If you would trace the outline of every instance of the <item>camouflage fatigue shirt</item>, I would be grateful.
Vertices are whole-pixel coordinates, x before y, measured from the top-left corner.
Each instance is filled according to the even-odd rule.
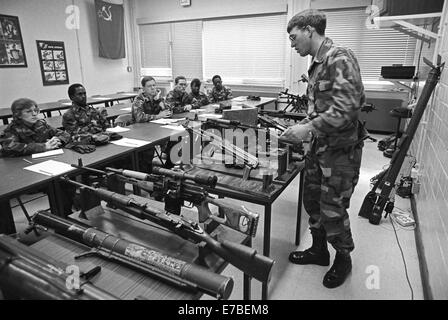
[[[331,39],[326,38],[316,54],[308,71],[309,75],[309,80],[307,89],[308,103],[308,115],[316,132],[319,147],[325,145],[332,147],[342,147],[355,144],[358,140],[358,118],[359,110],[365,103],[364,87],[362,82],[359,65],[356,58],[350,49],[335,45]]]
[[[79,134],[94,134],[102,132],[109,126],[107,119],[107,112],[105,108],[101,112],[94,108],[88,105],[84,107],[79,106],[73,103],[72,102],[72,106],[63,114],[63,119],[62,124],[66,131],[72,135]]]
[[[175,88],[169,92],[168,93],[166,97],[166,102],[170,110],[174,113],[179,113],[186,112],[185,108],[183,107],[185,106],[184,99],[186,99],[187,93],[177,88]]]
[[[195,95],[191,92],[185,96],[184,97],[183,104],[185,105],[189,104],[192,105],[192,109],[197,109],[201,107],[209,104],[209,102],[208,98],[206,94],[202,92],[200,92],[196,95]]]
[[[222,86],[222,90],[220,91],[219,92],[215,86],[212,89],[212,90],[209,95],[209,99],[210,103],[214,103],[226,100],[229,100],[233,98],[232,92],[231,89],[224,86]]]
[[[142,92],[135,98],[132,107],[132,117],[135,122],[147,122],[155,119],[155,116],[160,113],[163,108],[164,102],[163,98],[156,100],[152,99],[152,97],[149,97]]]
[[[39,119],[35,124],[28,124],[20,120],[13,120],[4,131],[3,136],[0,138],[3,150],[2,151],[5,156],[22,156],[46,151],[45,142],[55,136],[60,139],[63,145],[69,142],[70,136],[67,132],[54,128],[47,124],[45,120]]]

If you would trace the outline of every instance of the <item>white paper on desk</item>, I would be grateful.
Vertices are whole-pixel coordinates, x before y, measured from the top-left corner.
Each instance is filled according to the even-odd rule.
[[[120,95],[131,96],[135,96],[138,94],[136,93],[119,93]]]
[[[202,114],[198,115],[198,118],[201,119],[206,119],[208,118],[213,119],[217,119],[222,118],[222,114],[213,114],[209,113],[211,114]]]
[[[151,141],[140,140],[136,139],[126,138],[122,138],[122,139],[114,141],[111,141],[110,143],[121,146],[130,147],[140,147],[144,145],[149,144]]]
[[[62,174],[71,171],[75,169],[70,165],[66,163],[61,162],[52,160],[49,160],[33,165],[23,168],[30,171],[31,171],[49,176],[53,176]]]
[[[193,113],[198,113],[196,114],[208,112],[208,110],[206,109],[193,109],[189,111],[189,112]]]
[[[247,100],[247,98],[243,96],[238,96],[240,97],[236,97],[231,100],[235,101],[242,102]]]
[[[170,125],[165,125],[161,127],[164,128],[172,130],[176,130],[181,131],[186,129],[182,126]]]
[[[60,105],[67,106],[71,106],[72,104],[72,102],[65,102]]]
[[[163,119],[159,119],[151,121],[150,121],[151,123],[162,124],[166,125],[175,123],[181,121],[185,120],[185,118],[172,119],[170,118],[161,118]]]
[[[107,128],[106,131],[108,132],[112,132],[117,133],[129,131],[130,129],[128,128],[117,126],[112,128]]]
[[[126,107],[124,108],[119,109],[121,110],[128,111],[132,111],[132,107]]]
[[[109,98],[105,97],[91,97],[91,99],[98,100],[106,100]]]
[[[49,156],[51,156],[55,155],[62,154],[64,153],[63,149],[54,149],[56,150],[52,150],[44,152],[32,154],[32,157],[33,159],[38,158]]]

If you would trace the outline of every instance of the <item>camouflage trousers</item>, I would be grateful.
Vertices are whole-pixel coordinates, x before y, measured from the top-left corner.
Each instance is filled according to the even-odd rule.
[[[317,153],[312,152],[307,155],[305,162],[305,167],[303,203],[306,210],[309,216],[309,224],[311,229],[322,230],[326,231],[326,239],[336,250],[342,253],[348,253],[354,250],[354,244],[351,232],[348,211],[351,196],[358,181],[362,154],[362,148],[355,148],[332,150],[326,150],[321,153]]]

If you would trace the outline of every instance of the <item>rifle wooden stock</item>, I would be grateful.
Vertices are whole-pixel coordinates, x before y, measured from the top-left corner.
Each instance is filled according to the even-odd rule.
[[[267,282],[270,278],[271,270],[274,263],[272,259],[256,253],[256,251],[248,247],[239,244],[235,244],[226,246],[215,240],[196,223],[191,221],[186,221],[182,217],[148,207],[146,204],[138,202],[130,197],[103,189],[91,187],[67,178],[62,178],[67,182],[75,185],[91,192],[99,198],[112,204],[124,211],[138,218],[148,220],[163,226],[174,233],[183,238],[197,243],[204,242],[210,251],[216,254],[244,272],[262,282]]]
[[[79,290],[71,289],[67,288],[66,281],[68,275],[65,272],[66,266],[47,257],[43,257],[43,254],[5,235],[0,235],[0,287],[4,288],[13,294],[21,298],[30,299],[61,300],[118,300],[118,298],[88,282],[81,284]]]
[[[61,218],[45,212],[38,212],[33,217],[33,221],[37,224],[50,228],[63,235],[73,240],[84,244],[92,248],[102,249],[108,252],[103,257],[109,257],[133,268],[138,267],[138,271],[143,271],[158,279],[187,290],[197,290],[215,297],[219,299],[227,299],[231,294],[233,287],[233,279],[215,273],[205,268],[169,256],[147,247],[119,238],[95,228],[87,228],[81,225]],[[147,269],[142,267],[147,265]]]

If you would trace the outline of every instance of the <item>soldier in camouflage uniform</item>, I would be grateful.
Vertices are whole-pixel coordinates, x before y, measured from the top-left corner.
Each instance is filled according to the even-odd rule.
[[[105,108],[98,110],[88,105],[87,104],[86,89],[80,84],[76,83],[69,87],[68,92],[69,97],[72,101],[72,105],[64,114],[62,123],[65,130],[72,135],[83,134],[95,134],[103,132],[109,125],[107,119],[107,112]]]
[[[190,86],[191,88],[191,92],[184,97],[183,103],[184,105],[188,105],[188,104],[192,106],[192,109],[197,109],[201,107],[209,104],[209,101],[207,95],[200,91],[201,81],[198,79],[193,79],[191,82]]]
[[[54,128],[47,124],[45,120],[38,118],[39,112],[39,108],[35,102],[26,98],[22,98],[13,102],[11,107],[13,116],[13,121],[7,127],[1,137],[2,151],[3,155],[8,156],[23,156],[55,149],[63,146],[69,142],[70,138],[69,134],[61,130]]]
[[[222,101],[229,100],[233,98],[231,89],[226,87],[222,85],[222,80],[220,76],[219,75],[215,75],[212,79],[213,85],[214,85],[209,95],[209,99],[210,103],[214,103]]]
[[[161,97],[161,91],[156,88],[156,80],[152,77],[144,77],[141,81],[142,86],[143,90],[134,100],[132,107],[132,117],[135,122],[146,122],[161,118],[170,117],[171,115],[171,111],[165,109],[165,105],[163,97]]]
[[[192,109],[192,104],[185,104],[184,102],[188,95],[186,91],[187,84],[185,76],[179,76],[175,78],[175,85],[174,89],[169,92],[166,97],[166,102],[170,110],[174,113],[180,113],[187,112]]]
[[[361,160],[364,132],[358,120],[358,114],[365,101],[364,89],[357,60],[351,50],[334,44],[331,39],[325,37],[326,18],[324,13],[309,9],[298,14],[289,21],[287,30],[293,48],[303,57],[310,55],[314,58],[309,69],[309,78],[307,93],[309,101],[308,116],[304,121],[287,129],[280,138],[301,143],[310,139],[310,150],[306,157],[304,173],[304,206],[309,216],[309,223],[313,241],[312,247],[304,251],[295,251],[290,254],[289,261],[298,264],[314,264],[328,266],[330,262],[327,241],[336,249],[336,256],[332,266],[323,279],[323,285],[329,289],[342,285],[352,268],[350,253],[354,248],[347,209],[353,192],[358,180]]]

